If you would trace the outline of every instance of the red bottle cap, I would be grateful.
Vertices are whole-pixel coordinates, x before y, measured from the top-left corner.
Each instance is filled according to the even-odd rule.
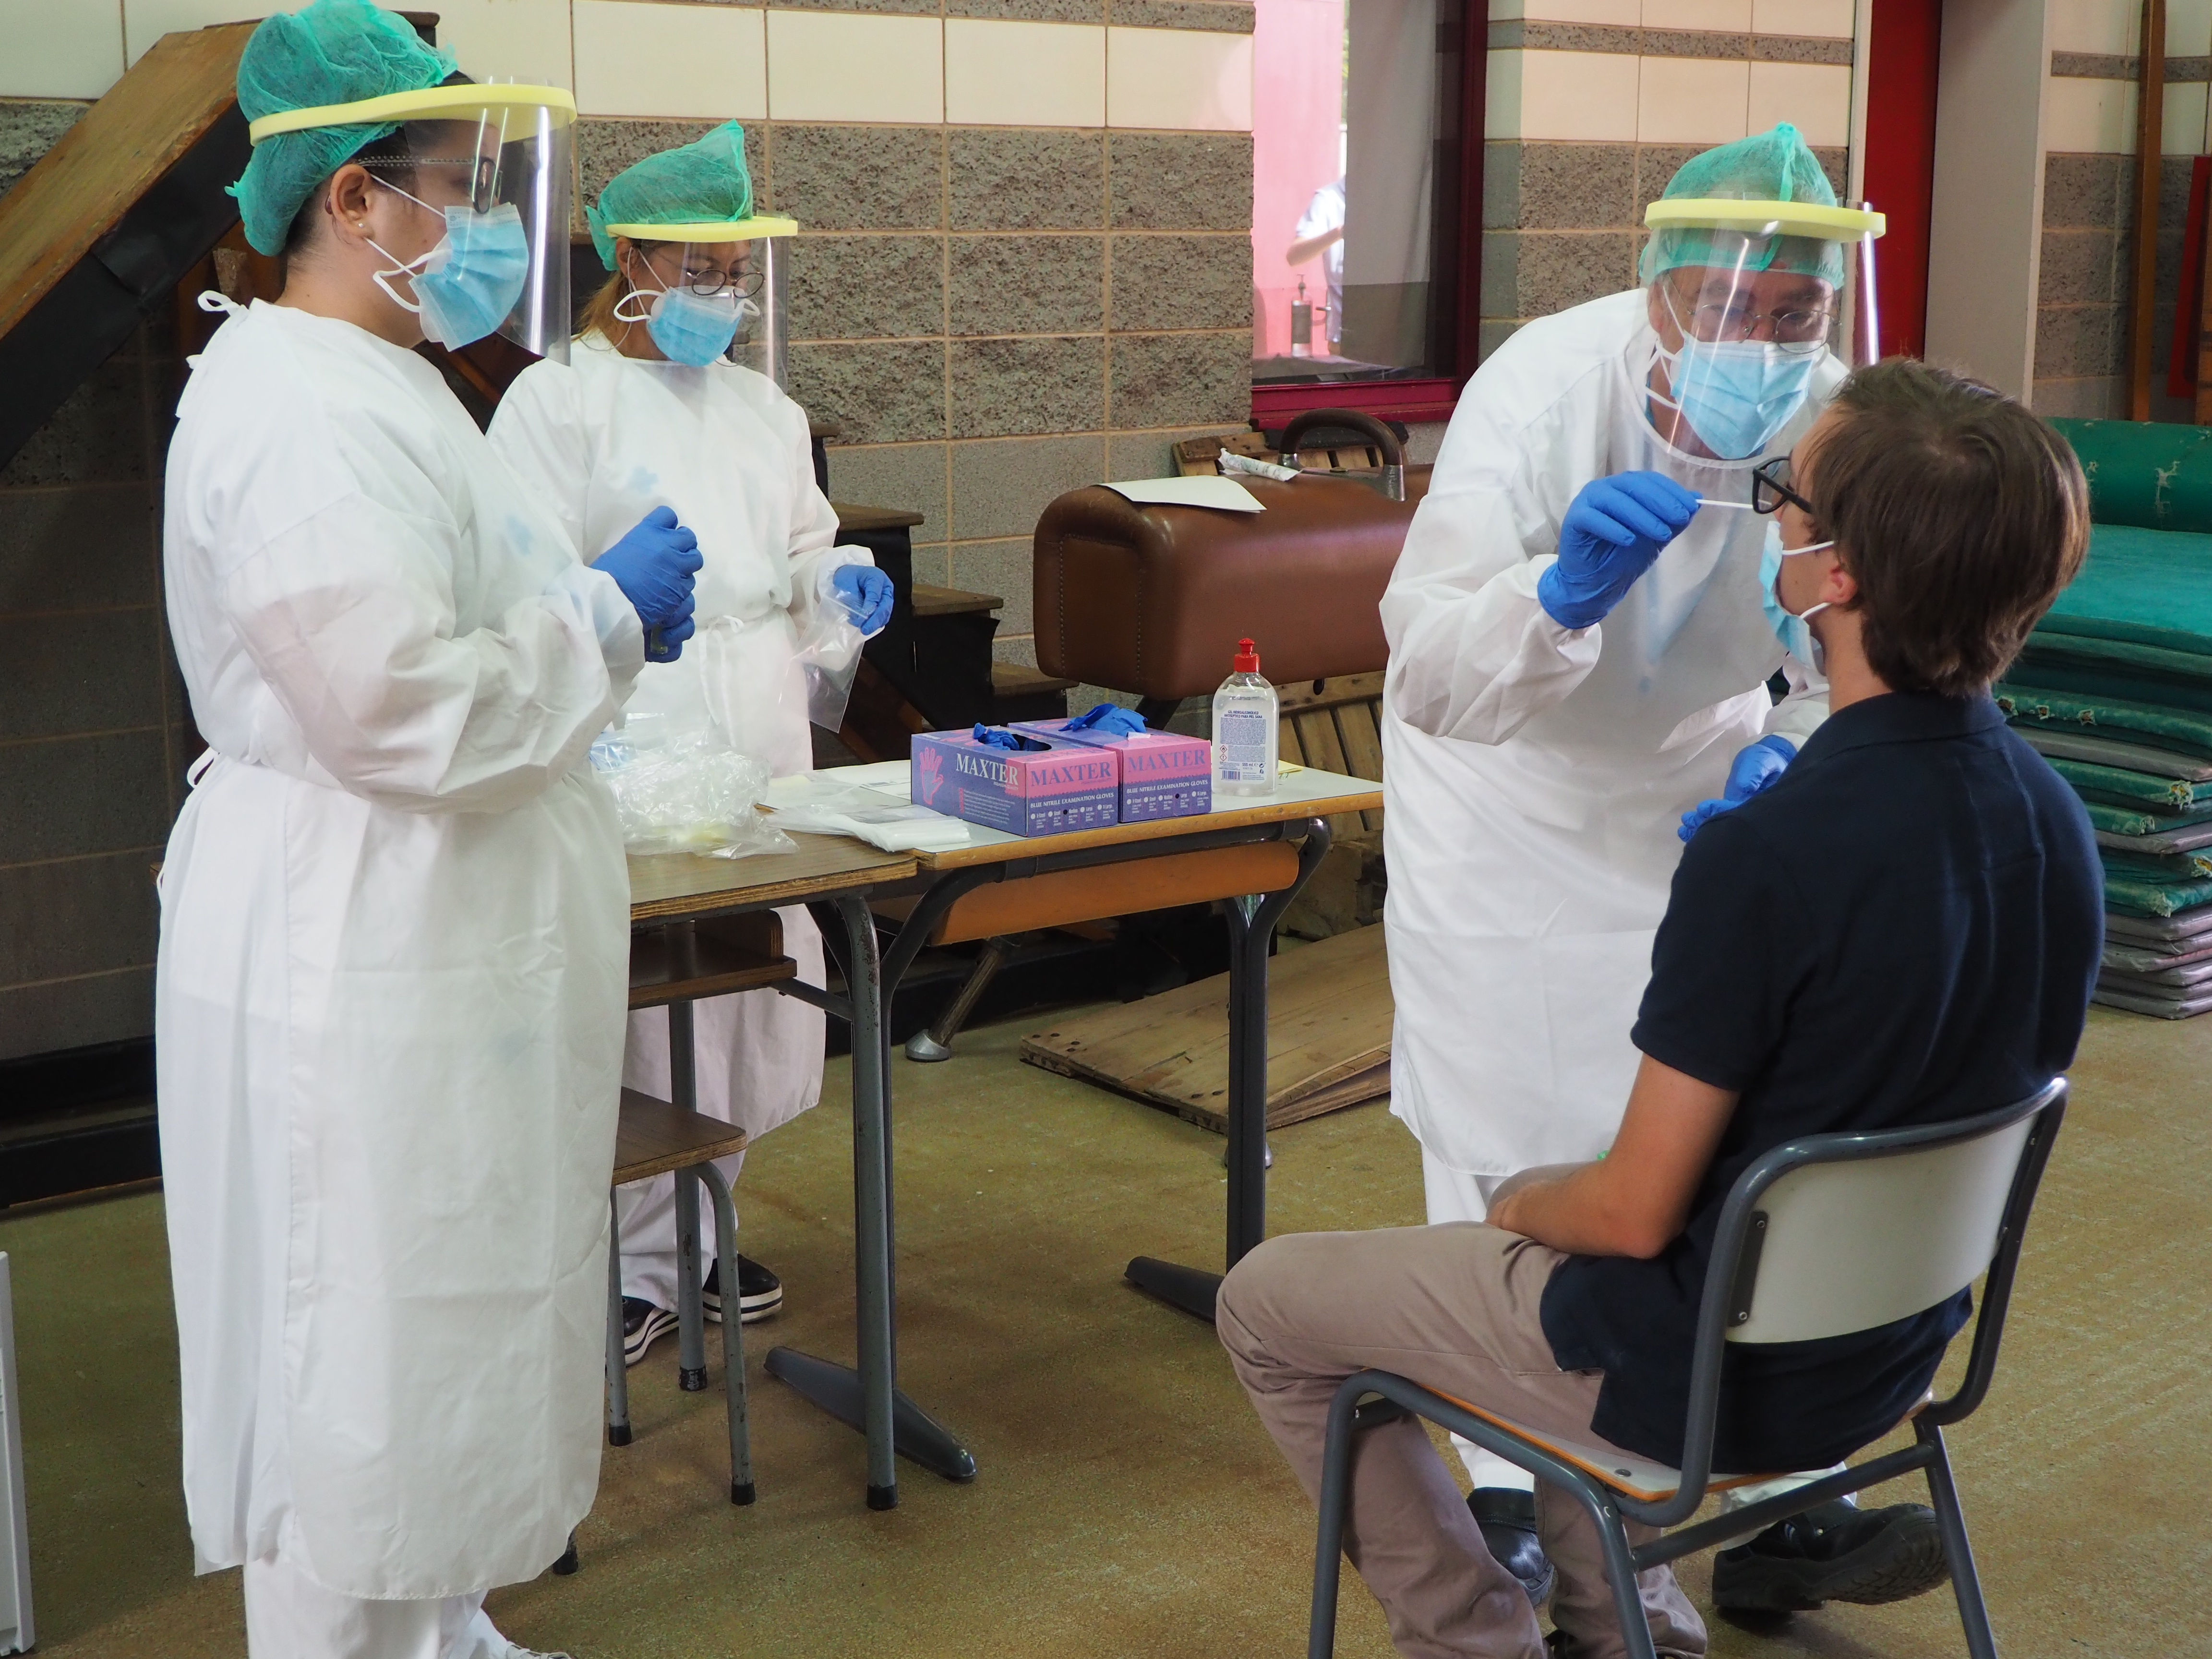
[[[1260,665],[1259,657],[1254,640],[1247,638],[1238,641],[1238,649],[1234,659],[1234,672],[1241,673],[1258,673]]]

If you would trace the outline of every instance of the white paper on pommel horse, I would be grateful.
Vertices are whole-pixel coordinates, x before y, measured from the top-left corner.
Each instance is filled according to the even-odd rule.
[[[1161,504],[1198,507],[1245,513],[1264,512],[1264,505],[1238,481],[1223,477],[1201,475],[1109,483],[1105,485],[1137,504]]]

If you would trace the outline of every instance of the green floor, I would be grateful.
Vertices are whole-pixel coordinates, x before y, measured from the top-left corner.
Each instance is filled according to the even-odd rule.
[[[866,1510],[860,1441],[759,1373],[770,1341],[850,1355],[849,1146],[845,1114],[822,1109],[763,1143],[739,1188],[748,1248],[785,1275],[790,1310],[749,1334],[759,1504],[739,1511],[723,1501],[720,1395],[677,1392],[671,1342],[633,1376],[636,1443],[605,1456],[599,1508],[582,1529],[583,1571],[496,1592],[493,1612],[515,1640],[592,1659],[635,1656],[1287,1656],[1302,1650],[1311,1516],[1238,1393],[1209,1329],[1137,1296],[1118,1277],[1132,1254],[1218,1261],[1223,1186],[1219,1139],[1152,1110],[1017,1063],[1020,1024],[969,1035],[949,1065],[896,1064],[902,1382],[969,1438],[982,1474],[960,1488],[903,1466],[899,1510]],[[2212,1650],[2193,1595],[2212,1576],[2212,1537],[2199,1495],[2212,1463],[2207,1189],[2212,1173],[2201,1079],[2212,1073],[2212,1020],[2176,1025],[2098,1011],[2076,1074],[2077,1093],[2033,1231],[2010,1340],[1990,1403],[1954,1441],[2000,1641],[2010,1659],[2202,1654]],[[158,1194],[0,1218],[0,1245],[13,1259],[40,1652],[151,1659],[243,1652],[236,1574],[194,1580],[178,1486],[174,1355]],[[1374,1105],[1279,1132],[1271,1192],[1275,1231],[1418,1222],[1421,1196],[1413,1143]],[[1716,1624],[1716,1655],[1928,1656],[1960,1652],[1953,1608],[1942,1593],[1898,1607],[1807,1614],[1767,1639]],[[1340,1653],[1389,1652],[1375,1605],[1355,1588],[1346,1596]],[[1685,1578],[1702,1597],[1706,1569],[1691,1562]]]

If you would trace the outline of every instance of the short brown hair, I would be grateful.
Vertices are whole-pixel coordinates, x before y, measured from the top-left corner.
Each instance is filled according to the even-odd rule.
[[[1893,357],[1851,374],[1834,399],[1841,417],[1824,434],[1808,469],[1818,524],[1856,582],[1863,645],[1870,667],[1892,688],[1962,696],[1978,694],[2009,665],[2036,622],[2082,565],[2088,534],[2087,489],[2079,464],[2065,440],[2019,403],[1973,380],[1911,359]]]

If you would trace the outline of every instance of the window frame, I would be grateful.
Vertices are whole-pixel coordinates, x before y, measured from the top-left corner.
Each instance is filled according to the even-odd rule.
[[[1479,364],[1488,7],[1476,0],[1443,0],[1451,14],[1439,21],[1439,55],[1456,61],[1456,75],[1449,67],[1441,76],[1447,94],[1456,92],[1456,108],[1447,107],[1437,145],[1436,223],[1447,226],[1437,266],[1449,326],[1451,374],[1416,379],[1350,380],[1331,382],[1252,385],[1250,412],[1254,424],[1273,431],[1308,410],[1333,407],[1356,410],[1379,418],[1424,423],[1449,420],[1460,392]]]

